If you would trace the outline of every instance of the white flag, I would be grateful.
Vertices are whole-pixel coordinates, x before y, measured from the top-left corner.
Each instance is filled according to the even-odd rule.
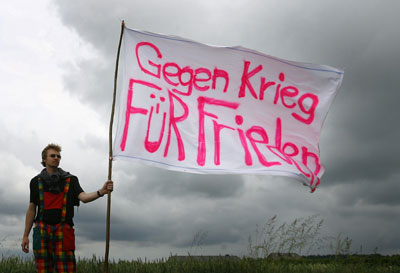
[[[328,66],[302,63],[284,60],[242,47],[213,47],[177,37],[141,32],[125,28],[121,54],[122,83],[120,89],[119,117],[113,152],[114,159],[129,159],[172,170],[199,173],[248,173],[289,176],[294,177],[315,190],[324,171],[320,158],[318,144],[324,119],[343,78],[343,71]]]

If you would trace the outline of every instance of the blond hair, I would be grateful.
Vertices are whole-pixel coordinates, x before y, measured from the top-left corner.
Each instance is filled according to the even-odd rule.
[[[56,144],[50,143],[52,144],[49,144],[43,149],[42,154],[42,160],[41,164],[45,167],[46,167],[44,159],[45,160],[47,157],[47,151],[51,149],[52,149],[60,153],[62,149],[61,146],[60,146]]]

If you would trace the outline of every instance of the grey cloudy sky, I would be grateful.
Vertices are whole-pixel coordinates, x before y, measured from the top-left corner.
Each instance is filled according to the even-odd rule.
[[[320,141],[321,159],[327,169],[320,186],[313,195],[301,184],[285,178],[248,175],[213,176],[171,172],[121,161],[115,161],[113,178],[116,183],[112,202],[111,256],[118,258],[148,257],[153,258],[168,257],[171,253],[184,255],[189,251],[195,234],[207,232],[207,236],[197,254],[247,254],[247,236],[254,234],[255,227],[276,214],[279,220],[288,222],[296,218],[319,214],[324,221],[324,232],[334,236],[340,232],[353,239],[353,251],[373,252],[376,247],[383,254],[400,253],[400,171],[398,164],[400,130],[398,120],[400,94],[397,81],[400,77],[400,36],[398,32],[400,3],[396,1],[316,1],[207,0],[199,1],[122,1],[78,0],[62,1],[40,0],[36,1],[16,0],[0,3],[0,87],[1,91],[0,146],[0,246],[2,253],[18,253],[24,226],[24,219],[29,200],[29,180],[41,170],[40,152],[47,143],[56,142],[63,146],[62,167],[78,176],[85,191],[96,191],[107,178],[108,126],[112,95],[115,59],[122,18],[130,28],[184,37],[208,44],[229,46],[240,45],[288,60],[329,65],[345,70],[344,80],[325,121]],[[104,255],[105,221],[106,202],[104,198],[96,202],[81,205],[76,214],[77,254],[81,256]]]

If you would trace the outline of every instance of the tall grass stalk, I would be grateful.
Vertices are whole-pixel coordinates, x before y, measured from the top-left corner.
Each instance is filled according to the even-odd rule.
[[[290,224],[284,223],[278,226],[277,225],[277,216],[275,215],[268,219],[266,223],[261,226],[257,225],[254,238],[250,235],[248,239],[248,248],[249,256],[255,258],[262,258],[267,257],[272,253],[295,253],[301,255],[308,255],[313,252],[319,252],[325,248],[329,248],[334,251],[335,254],[350,254],[350,251],[352,240],[347,237],[344,240],[339,233],[338,237],[324,236],[321,231],[324,220],[320,219],[318,215],[313,215],[306,218],[296,218]]]

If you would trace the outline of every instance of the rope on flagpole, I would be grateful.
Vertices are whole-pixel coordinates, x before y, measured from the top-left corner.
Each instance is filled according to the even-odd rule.
[[[112,135],[114,116],[115,109],[116,93],[117,80],[118,76],[118,71],[120,51],[122,40],[125,25],[124,20],[122,20],[121,27],[121,31],[116,60],[115,74],[114,81],[114,87],[112,107],[110,122],[109,131],[109,157],[108,176],[108,180],[111,180],[112,176],[112,162],[113,158],[112,143]],[[104,272],[107,273],[109,272],[108,268],[109,256],[110,229],[110,224],[111,202],[111,192],[109,192],[107,196],[107,209],[106,232],[106,242],[105,255]]]

